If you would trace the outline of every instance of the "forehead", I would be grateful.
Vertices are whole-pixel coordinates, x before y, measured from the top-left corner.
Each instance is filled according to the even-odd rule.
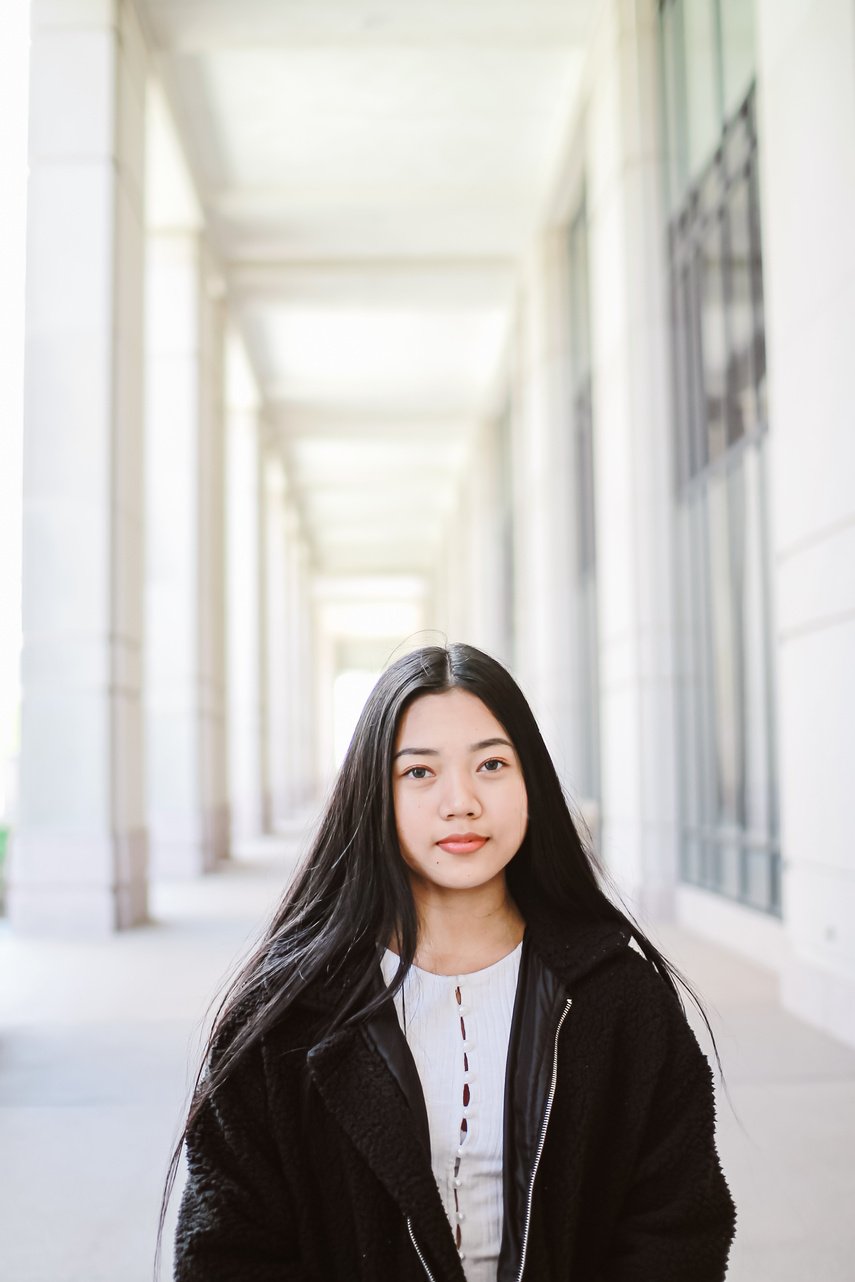
[[[419,696],[408,707],[400,721],[396,738],[396,748],[411,746],[422,748],[436,747],[442,744],[470,744],[490,738],[499,737],[509,738],[505,729],[483,702],[475,695],[460,689],[454,689],[440,693]]]

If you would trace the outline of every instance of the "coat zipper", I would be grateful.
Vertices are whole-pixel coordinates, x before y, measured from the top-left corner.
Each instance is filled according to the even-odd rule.
[[[410,1238],[424,1270],[426,1276],[430,1282],[434,1282],[434,1279],[416,1239],[413,1230],[411,1217],[407,1217],[407,1225]]]
[[[533,1201],[534,1185],[545,1142],[557,1085],[558,1053],[558,1041],[562,1026],[572,1005],[572,998],[567,998],[555,1032],[554,1042],[552,1075],[541,1128],[540,1136],[529,1183],[520,1264],[516,1282],[522,1282],[525,1266]],[[407,1226],[410,1238],[429,1282],[435,1282],[415,1236],[412,1225],[412,1219],[407,1217]]]
[[[525,1266],[533,1201],[534,1185],[544,1146],[557,1085],[558,1055],[558,1040],[561,1029],[572,1004],[572,998],[567,998],[555,1032],[551,1083],[546,1103],[538,1146],[533,1165],[529,1185],[519,1270],[517,1276],[517,1282],[522,1282]]]

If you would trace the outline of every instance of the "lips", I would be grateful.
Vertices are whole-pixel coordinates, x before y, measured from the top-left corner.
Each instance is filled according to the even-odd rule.
[[[465,854],[472,853],[482,848],[488,839],[476,833],[467,833],[463,834],[451,834],[435,844],[448,853],[455,854]]]

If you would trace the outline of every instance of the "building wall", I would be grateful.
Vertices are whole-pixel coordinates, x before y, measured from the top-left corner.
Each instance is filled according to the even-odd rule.
[[[766,299],[772,456],[771,488],[778,686],[781,832],[784,863],[784,922],[789,948],[782,967],[784,1002],[798,1014],[855,1044],[855,861],[849,804],[855,743],[855,439],[853,427],[853,352],[855,348],[855,159],[855,7],[841,0],[781,6],[762,0],[757,4],[760,152],[767,276]]]
[[[579,624],[573,562],[574,459],[568,451],[570,367],[562,244],[580,192],[585,191],[589,227],[602,775],[599,812],[601,849],[621,891],[643,920],[669,915],[780,972],[784,1003],[803,1017],[855,1044],[855,864],[846,805],[855,727],[855,565],[851,357],[855,333],[855,153],[855,9],[839,0],[785,7],[757,0],[756,81],[768,359],[769,447],[771,470],[768,560],[773,616],[774,731],[780,781],[780,827],[784,875],[782,920],[680,881],[675,580],[675,510],[670,333],[667,291],[665,180],[655,2],[604,3],[589,44],[581,103],[569,126],[567,152],[537,236],[521,264],[515,334],[505,367],[514,451],[514,670],[530,698],[572,792],[576,748],[573,646]],[[473,557],[455,555],[464,518],[458,510],[449,526],[449,544],[436,592],[455,624],[472,599]],[[501,584],[492,583],[495,611],[480,636],[487,649],[498,646]],[[482,531],[496,529],[497,509],[485,490],[479,519]],[[470,509],[464,546],[479,546]],[[485,475],[483,438],[473,456]]]
[[[514,544],[514,671],[530,699],[570,795],[598,829],[600,844],[623,891],[640,911],[665,912],[671,909],[676,868],[669,547],[666,322],[662,277],[658,191],[660,176],[655,109],[655,6],[605,4],[588,53],[583,100],[551,208],[521,265],[515,332],[506,373],[512,420]],[[600,806],[576,784],[581,775],[577,656],[581,604],[575,585],[576,461],[573,457],[567,247],[569,222],[583,189],[587,190],[591,244],[593,377],[597,535],[600,583],[599,626],[603,790]],[[454,580],[445,595],[455,598]]]

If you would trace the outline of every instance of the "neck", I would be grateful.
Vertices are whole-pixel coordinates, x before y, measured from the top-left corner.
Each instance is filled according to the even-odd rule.
[[[492,964],[511,952],[522,939],[525,923],[508,890],[503,875],[488,885],[470,890],[451,890],[413,880],[413,891],[419,922],[419,934],[415,965],[437,974],[464,974]]]

